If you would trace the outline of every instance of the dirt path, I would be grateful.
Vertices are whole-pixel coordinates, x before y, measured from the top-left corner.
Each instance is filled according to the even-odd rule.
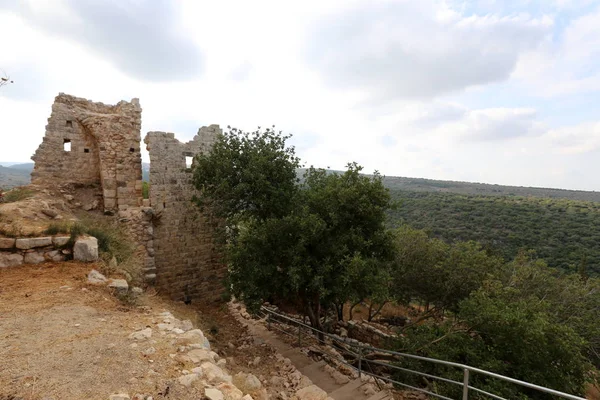
[[[301,387],[309,385],[298,372],[261,339],[253,336],[229,315],[225,306],[174,303],[159,296],[144,294],[136,306],[125,304],[113,297],[107,288],[89,285],[85,276],[95,265],[66,262],[0,269],[0,399],[31,400],[107,399],[112,393],[128,393],[132,399],[137,398],[196,400],[202,398],[204,388],[192,389],[183,386],[177,381],[189,368],[180,361],[178,344],[171,333],[160,330],[161,318],[160,313],[169,310],[180,320],[188,319],[202,329],[227,370],[232,376],[241,371],[256,375],[272,398],[291,398]],[[154,333],[148,341],[136,342],[129,338],[130,333],[150,326]]]

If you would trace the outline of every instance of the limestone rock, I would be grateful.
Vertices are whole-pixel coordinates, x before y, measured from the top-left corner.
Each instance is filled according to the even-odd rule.
[[[23,255],[16,253],[6,253],[0,252],[0,268],[11,267],[18,266],[23,264],[24,259]]]
[[[134,286],[131,291],[132,291],[132,293],[136,295],[140,295],[143,294],[143,289],[139,287],[136,287]]]
[[[109,396],[109,400],[130,400],[130,399],[129,395],[125,394],[113,394]]]
[[[30,249],[39,247],[43,247],[52,245],[52,237],[39,237],[37,238],[22,238],[16,239],[16,247],[19,249]]]
[[[233,383],[244,393],[248,393],[252,394],[252,393],[261,389],[262,385],[259,379],[255,375],[251,374],[247,374],[243,372],[238,372],[233,378]]]
[[[55,218],[58,214],[57,212],[51,209],[45,209],[41,210],[42,213],[51,218]]]
[[[134,332],[128,336],[130,339],[139,340],[144,340],[149,339],[152,335],[152,329],[150,328],[145,328],[145,329]]]
[[[299,390],[295,394],[298,400],[326,400],[328,397],[327,393],[317,386],[316,385],[312,385]]]
[[[183,320],[180,327],[183,331],[187,331],[186,332],[191,330],[194,329],[192,322],[189,320]]]
[[[0,249],[11,249],[15,247],[15,245],[16,239],[12,238],[0,238]]]
[[[216,384],[223,382],[231,382],[231,377],[227,374],[219,367],[209,362],[205,362],[201,364],[203,372],[204,377],[209,383]]]
[[[114,290],[118,294],[126,294],[128,291],[129,287],[127,281],[123,279],[111,279],[108,285],[108,287]]]
[[[66,245],[69,241],[70,237],[66,236],[56,236],[52,238],[52,241],[55,246],[61,247]]]
[[[178,378],[178,382],[182,385],[186,387],[191,387],[193,383],[193,382],[197,380],[199,376],[194,373],[190,373],[192,374],[184,375]]]
[[[206,388],[205,391],[204,396],[209,400],[224,400],[224,397],[222,392],[215,388]]]
[[[243,393],[235,386],[231,383],[227,382],[223,382],[216,386],[220,390],[224,397],[224,400],[241,400],[243,396]]]
[[[208,361],[214,363],[215,361],[214,357],[210,354],[212,353],[207,350],[203,349],[193,349],[187,353],[188,358],[189,356],[190,361],[196,364],[203,363],[201,362]]]
[[[32,252],[30,253],[26,253],[24,257],[24,263],[27,264],[37,264],[41,263],[45,261],[45,259],[43,255],[36,252]]]
[[[60,261],[64,261],[65,257],[64,256],[60,250],[54,250],[44,254],[44,258],[48,261],[52,261],[56,262]]]
[[[177,339],[178,344],[186,344],[199,343],[204,347],[206,340],[203,333],[200,329],[193,329],[181,334]]]
[[[89,211],[94,210],[98,208],[99,204],[98,200],[95,200],[91,202],[84,205],[83,208],[85,211]]]
[[[77,239],[74,246],[73,250],[74,254],[74,259],[78,261],[87,262],[92,262],[98,260],[98,242],[96,238],[92,237],[82,237]]]
[[[97,271],[97,270],[94,269],[89,272],[88,277],[88,282],[94,284],[99,284],[106,283],[107,279],[104,275]]]

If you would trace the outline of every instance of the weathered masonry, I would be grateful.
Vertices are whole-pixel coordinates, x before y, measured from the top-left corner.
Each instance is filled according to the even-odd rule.
[[[150,155],[150,200],[142,200],[142,173],[140,147],[141,108],[138,100],[122,101],[115,105],[96,103],[61,93],[56,97],[43,141],[32,158],[35,162],[31,183],[39,186],[58,187],[71,184],[101,188],[104,212],[118,213],[119,221],[124,224],[137,244],[136,255],[142,262],[147,281],[158,286],[161,291],[178,300],[185,296],[205,300],[219,300],[223,289],[222,280],[227,270],[221,261],[213,239],[214,224],[218,223],[200,212],[192,202],[194,191],[191,168],[187,165],[195,155],[209,150],[221,131],[217,124],[201,128],[193,140],[187,143],[178,142],[173,133],[151,132],[144,138]]]
[[[134,99],[130,102],[122,101],[113,106],[93,102],[61,93],[55,99],[43,141],[32,158],[36,162],[32,176],[32,183],[46,185],[70,183],[100,186],[102,190],[103,206],[106,211],[115,211],[138,206],[141,198],[142,179],[140,145],[141,109],[138,99]]]
[[[155,214],[161,216],[154,228],[154,252],[156,272],[156,286],[176,299],[181,298],[186,294],[193,298],[218,300],[223,290],[222,280],[226,271],[221,262],[213,240],[213,230],[217,222],[199,212],[198,208],[191,202],[195,191],[192,182],[192,173],[189,163],[196,154],[209,151],[217,136],[221,131],[217,124],[200,129],[192,141],[185,143],[178,142],[173,133],[149,132],[144,140],[150,155],[150,202]]]

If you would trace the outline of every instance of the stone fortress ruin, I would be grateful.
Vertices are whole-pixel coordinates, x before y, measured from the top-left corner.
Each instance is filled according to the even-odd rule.
[[[61,93],[55,99],[43,141],[32,158],[36,164],[32,173],[32,183],[42,187],[58,187],[66,185],[97,190],[97,199],[93,208],[98,208],[106,214],[117,215],[137,243],[137,255],[142,261],[146,280],[176,300],[184,298],[211,300],[218,300],[223,290],[221,281],[227,270],[221,261],[213,240],[214,221],[208,216],[202,214],[192,202],[194,191],[191,169],[186,166],[186,160],[209,150],[221,131],[218,125],[200,128],[197,135],[188,143],[180,143],[171,132],[149,132],[144,139],[150,158],[149,199],[142,199],[142,168],[140,148],[141,138],[141,108],[138,99],[122,101],[115,105],[105,105]]]

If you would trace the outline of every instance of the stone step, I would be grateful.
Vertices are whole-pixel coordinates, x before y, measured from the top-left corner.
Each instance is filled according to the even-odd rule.
[[[360,387],[364,384],[360,379],[356,379],[349,382],[343,386],[337,389],[332,392],[328,395],[335,400],[347,398],[355,391],[358,391]]]
[[[391,399],[390,393],[387,390],[383,390],[379,392],[368,398],[367,400],[376,400]]]

